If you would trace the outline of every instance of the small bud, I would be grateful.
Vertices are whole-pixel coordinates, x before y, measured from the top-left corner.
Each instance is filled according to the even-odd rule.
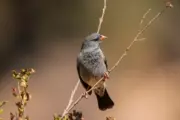
[[[12,88],[12,92],[13,96],[17,97],[18,95],[17,89],[16,88]]]
[[[24,73],[28,70],[25,69],[21,69],[21,72]]]
[[[13,96],[17,97],[18,95],[17,89],[16,88],[12,88],[12,92]]]
[[[12,88],[12,92],[17,92],[17,89],[16,88]]]
[[[172,1],[167,1],[166,3],[166,7],[169,8],[173,8],[174,7],[172,3],[170,2]]]
[[[30,72],[31,74],[37,72],[32,68],[31,67]]]

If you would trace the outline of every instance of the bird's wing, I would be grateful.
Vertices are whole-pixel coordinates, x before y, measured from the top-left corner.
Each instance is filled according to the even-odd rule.
[[[86,90],[87,92],[90,88],[91,90],[91,86],[90,86],[84,82],[80,74],[80,67],[81,63],[77,60],[77,70],[79,78],[83,86]],[[91,91],[87,94],[91,95],[92,93],[92,91]]]

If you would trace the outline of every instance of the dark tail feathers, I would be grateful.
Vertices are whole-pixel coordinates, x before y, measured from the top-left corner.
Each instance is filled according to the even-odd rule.
[[[114,105],[114,103],[110,97],[106,89],[105,88],[104,96],[99,96],[99,95],[95,93],[96,97],[97,97],[98,105],[99,109],[103,111],[104,111],[113,107]]]

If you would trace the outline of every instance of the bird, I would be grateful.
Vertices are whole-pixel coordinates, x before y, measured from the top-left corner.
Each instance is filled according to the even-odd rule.
[[[93,90],[96,96],[99,109],[102,111],[113,108],[114,104],[113,100],[112,100],[107,91],[106,86],[106,82],[105,84],[106,79],[109,79],[108,69],[107,60],[102,51],[100,47],[100,45],[104,39],[108,38],[107,37],[98,33],[90,33],[92,34],[88,35],[82,43],[80,51],[77,57],[77,70],[80,81],[85,89],[87,91],[91,89],[98,81],[99,80],[103,78],[103,79]],[[87,93],[90,95],[92,94],[92,91],[91,91]]]

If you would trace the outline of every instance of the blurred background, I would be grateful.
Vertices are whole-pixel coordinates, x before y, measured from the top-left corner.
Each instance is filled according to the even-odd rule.
[[[26,111],[31,120],[45,119],[43,120],[53,119],[53,113],[62,113],[68,102],[71,92],[75,85],[78,79],[76,68],[76,58],[84,37],[95,31],[96,33],[103,6],[103,0],[1,0],[0,3],[0,100],[9,100],[8,104],[4,106],[4,112],[1,117],[5,120],[9,119],[9,113],[16,111],[15,103],[15,99],[11,94],[11,88],[16,86],[16,81],[12,79],[11,74],[13,69],[18,70],[22,68],[34,68],[36,72],[29,81],[29,90],[33,97],[27,106]],[[180,18],[179,14],[180,8],[180,0],[174,0],[173,3],[175,7],[166,11],[145,33],[142,37],[148,38],[147,40],[135,44],[127,56],[111,74],[110,78],[107,82],[108,91],[115,103],[115,107],[113,109],[103,112],[98,109],[95,96],[93,95],[86,100],[82,100],[75,108],[82,111],[86,120],[105,120],[105,116],[112,116],[119,120],[180,120],[180,64],[179,60],[180,56],[180,39],[179,35],[180,27]],[[101,46],[107,58],[110,68],[114,64],[127,46],[132,40],[137,32],[142,15],[150,8],[152,8],[151,13],[146,17],[145,23],[156,14],[163,9],[165,5],[163,0],[108,0],[107,9],[100,33],[109,37]],[[75,97],[78,97],[85,89],[80,85]]]

